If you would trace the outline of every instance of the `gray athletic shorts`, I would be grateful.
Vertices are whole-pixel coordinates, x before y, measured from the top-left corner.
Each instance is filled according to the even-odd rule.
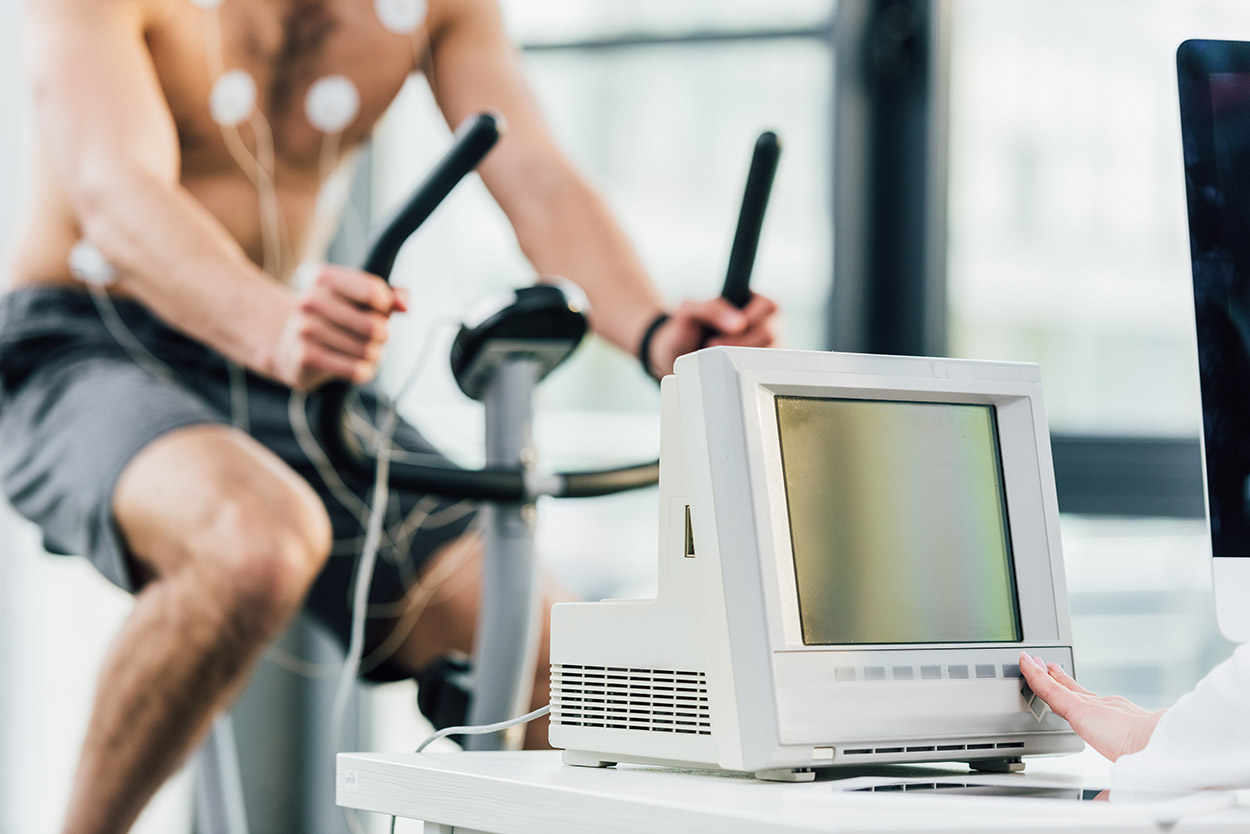
[[[111,514],[113,490],[128,462],[150,442],[174,430],[194,425],[231,423],[230,369],[221,355],[169,328],[139,304],[115,300],[115,310],[143,347],[173,372],[173,379],[163,379],[139,366],[109,331],[88,294],[69,289],[25,288],[0,297],[0,480],[4,494],[21,515],[40,525],[50,551],[83,555],[111,582],[129,591],[136,591],[131,558]],[[299,446],[288,412],[291,389],[250,373],[246,376],[249,432],[303,477],[319,493],[334,527],[335,551],[310,592],[305,608],[345,643],[350,632],[352,576],[364,536],[360,508],[368,502],[372,479],[341,475],[355,502],[333,494]],[[370,593],[371,606],[399,601],[432,553],[465,533],[475,518],[472,506],[416,493],[391,493],[386,531]],[[401,422],[395,443],[450,465],[412,426]],[[374,386],[361,387],[359,408],[367,415],[375,414],[380,398]],[[382,665],[368,675],[374,679],[393,679],[413,672]],[[383,640],[384,622],[371,620],[366,645]],[[311,423],[314,397],[304,409]]]

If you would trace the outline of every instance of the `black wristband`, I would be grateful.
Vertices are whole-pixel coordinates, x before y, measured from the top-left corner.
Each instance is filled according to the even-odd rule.
[[[668,321],[670,317],[667,312],[660,312],[650,323],[645,330],[641,339],[638,350],[638,358],[645,373],[652,378],[657,378],[652,368],[650,359],[651,345],[654,335],[662,325]]]

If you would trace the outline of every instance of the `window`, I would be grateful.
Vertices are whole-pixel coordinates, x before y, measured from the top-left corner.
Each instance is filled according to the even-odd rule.
[[[758,37],[761,33],[827,27],[835,0],[774,0],[766,4],[753,0],[632,0],[614,3],[586,3],[581,0],[549,0],[540,4],[521,0],[501,0],[505,16],[515,38],[521,43],[532,46],[539,44],[564,45],[591,40],[615,43],[666,38],[688,39],[692,35]]]
[[[1211,1],[1141,5],[1127,0],[1100,3],[963,0],[952,4],[949,258],[948,259],[949,352],[959,356],[1037,361],[1043,370],[1062,503],[1098,474],[1075,470],[1090,455],[1112,455],[1118,476],[1096,488],[1120,495],[1119,511],[1145,517],[1147,501],[1135,494],[1130,471],[1161,479],[1182,464],[1194,477],[1167,483],[1169,506],[1160,510],[1188,518],[1067,517],[1063,521],[1078,659],[1086,685],[1164,707],[1228,652],[1213,628],[1196,443],[1200,421],[1174,51],[1185,37],[1250,38],[1250,16],[1237,5]],[[1092,496],[1110,507],[1116,495]]]
[[[807,1],[762,5],[751,2],[635,2],[612,4],[503,4],[514,33],[524,46],[527,76],[559,142],[615,210],[662,291],[671,302],[714,296],[722,285],[753,142],[764,128],[778,131],[784,147],[754,274],[753,287],[778,299],[785,309],[784,338],[788,347],[823,348],[824,314],[832,267],[832,3]],[[430,437],[468,462],[480,459],[482,421],[451,380],[444,357],[455,326],[444,324],[493,291],[534,281],[532,269],[521,257],[506,221],[475,178],[459,188],[407,247],[396,268],[396,277],[426,302],[392,343],[391,382],[405,376],[414,356],[427,350],[430,360],[407,407]],[[540,388],[536,439],[544,466],[577,468],[647,459],[658,451],[658,399],[655,385],[642,375],[633,357],[592,340]],[[622,560],[647,576],[653,569],[653,496],[613,498],[637,512],[604,501],[553,502],[539,516],[563,532],[545,547],[589,583],[583,590],[593,595],[636,580],[618,575]],[[377,139],[373,165],[374,203],[381,208],[402,199],[446,145],[446,131],[423,82],[413,82]],[[605,543],[606,551],[587,568],[580,543],[590,538]],[[602,536],[603,523],[622,531],[621,536]],[[432,326],[440,335],[428,348],[425,334]]]

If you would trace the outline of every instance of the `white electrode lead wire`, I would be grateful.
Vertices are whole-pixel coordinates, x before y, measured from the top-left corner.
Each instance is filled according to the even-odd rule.
[[[386,503],[389,496],[389,460],[384,449],[379,449],[373,489],[373,497],[366,539],[359,561],[354,584],[353,615],[348,648],[336,690],[332,712],[332,749],[337,752],[341,749],[342,730],[347,705],[363,653],[365,613],[380,541]],[[393,431],[397,420],[393,411],[385,430]]]
[[[273,277],[281,277],[282,259],[280,253],[282,234],[281,212],[276,193],[272,135],[267,122],[258,107],[253,107],[252,112],[241,118],[252,127],[258,149],[255,155],[248,149],[238,130],[238,122],[225,123],[218,121],[227,150],[236,163],[257,189],[262,230],[262,268]],[[204,16],[205,54],[209,77],[216,83],[225,75],[224,43],[222,37],[219,3],[206,4],[196,3],[202,7]]]
[[[87,282],[88,293],[107,331],[134,363],[155,377],[167,383],[177,384],[178,377],[167,364],[158,358],[141,343],[122,319],[114,303],[111,295],[101,287]]]
[[[264,270],[273,277],[281,279],[285,274],[285,243],[286,231],[277,194],[275,149],[273,134],[268,121],[259,108],[255,108],[249,118],[248,123],[254,134],[256,145],[256,158],[262,186],[258,184],[262,224],[266,241]]]
[[[204,16],[205,48],[206,60],[208,64],[209,76],[212,80],[220,77],[224,70],[224,47],[221,32],[219,5],[211,5],[203,8]]]
[[[250,406],[245,367],[231,360],[227,359],[231,398],[231,418],[234,428],[250,436]]]
[[[308,423],[305,392],[293,391],[288,401],[288,418],[300,449],[313,465],[328,490],[366,528],[366,538],[362,553],[369,547],[369,530],[376,524],[371,511],[343,482]],[[363,671],[370,671],[391,655],[410,631],[417,618],[445,582],[459,571],[475,550],[466,546],[444,561],[444,569],[433,573],[407,592],[404,598],[383,608],[388,611],[399,606],[403,613],[401,621],[384,642],[369,653]],[[454,320],[445,317],[432,323],[425,335],[414,362],[391,397],[383,401],[376,419],[387,428],[374,430],[365,440],[365,448],[373,448],[379,464],[385,458],[389,467],[394,432],[398,425],[397,402],[419,380],[433,353],[434,343],[441,328]],[[314,677],[326,677],[328,664],[315,664],[272,646],[266,652],[266,658],[294,672]],[[431,514],[419,500],[411,511],[403,520],[399,529],[414,536],[421,529],[433,529],[436,525],[426,525]],[[461,500],[453,503],[434,514],[437,525],[450,523],[472,510],[473,503]],[[359,607],[349,601],[353,615],[353,632],[358,628],[355,622],[375,613],[373,606]],[[362,557],[352,589],[353,599],[358,599],[364,562]],[[379,530],[379,549],[383,535],[389,542],[390,548],[399,552],[394,533],[388,530]],[[342,665],[334,664],[334,670],[342,669]],[[404,550],[404,555],[410,559],[412,555]]]
[[[363,528],[367,528],[368,507],[344,483],[309,424],[307,413],[307,393],[294,390],[288,403],[288,417],[300,449],[313,465],[324,484],[339,503],[355,516]],[[420,347],[412,367],[389,400],[388,410],[393,410],[398,400],[417,380],[427,366],[439,327],[454,320],[445,317],[432,323]],[[365,439],[366,448],[375,447],[379,450],[392,450],[393,442],[383,440],[384,435],[375,428]],[[351,418],[358,419],[353,411]]]
[[[342,132],[324,133],[319,160],[319,178],[322,183],[327,182],[334,174],[338,166],[338,156],[341,143]]]
[[[450,735],[483,735],[502,731],[512,727],[528,723],[550,713],[551,709],[550,705],[546,705],[521,716],[488,725],[457,726],[444,728],[430,735],[416,748],[415,752],[420,753],[434,741]]]

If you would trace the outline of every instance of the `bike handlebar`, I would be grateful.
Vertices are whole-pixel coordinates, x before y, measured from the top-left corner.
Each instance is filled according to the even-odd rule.
[[[528,502],[540,496],[573,497],[601,496],[654,485],[659,479],[659,460],[613,469],[543,475],[516,468],[489,467],[473,470],[392,461],[389,480],[392,485],[452,498],[508,503]],[[400,248],[469,172],[475,169],[499,139],[505,126],[501,117],[484,112],[469,119],[456,130],[452,146],[420,184],[406,203],[385,222],[370,244],[362,269],[388,281]],[[750,297],[748,283],[780,148],[774,133],[768,132],[757,140],[723,293],[735,306],[744,307]],[[335,467],[371,476],[378,462],[362,447],[348,427],[347,415],[352,389],[347,383],[335,382],[320,391],[316,425],[327,456]]]

